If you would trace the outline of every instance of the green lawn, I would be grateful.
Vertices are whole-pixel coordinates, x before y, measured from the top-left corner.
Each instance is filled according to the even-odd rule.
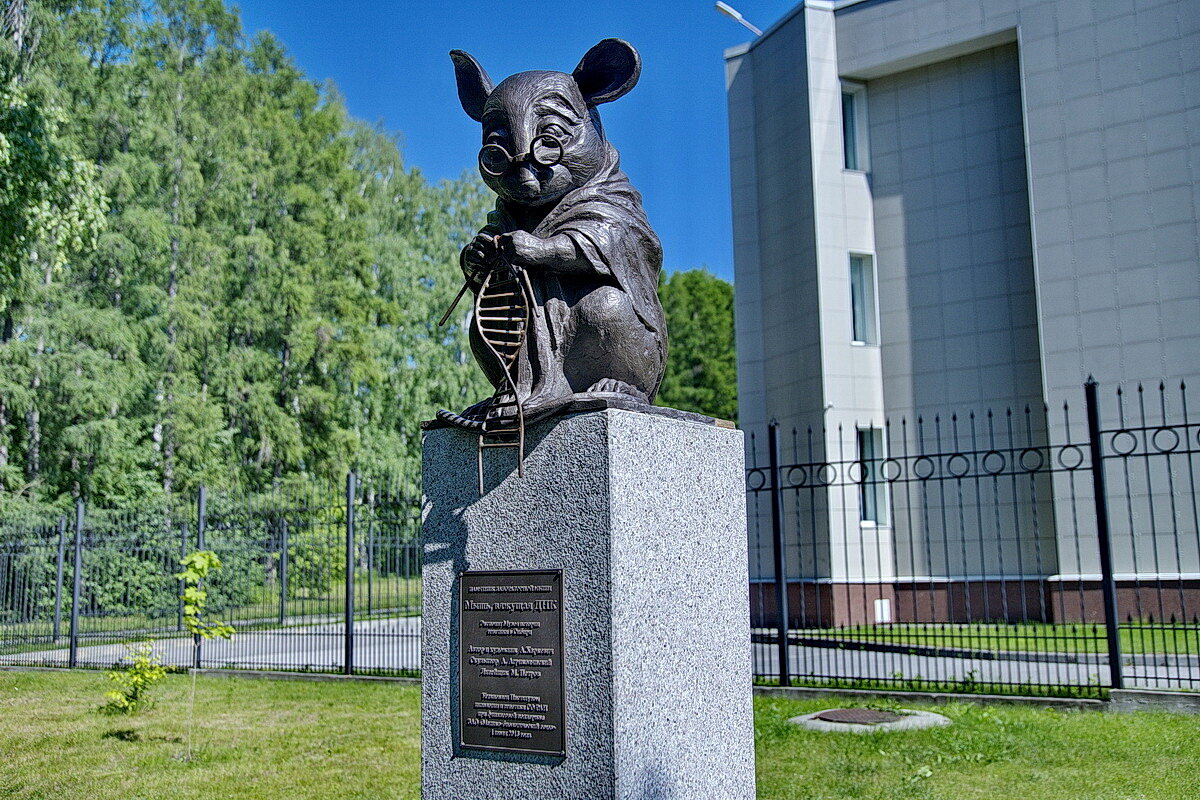
[[[1107,653],[1107,638],[1103,625],[1066,623],[970,624],[900,624],[793,630],[791,635],[809,638],[991,651],[1023,651],[1077,653]],[[1200,656],[1200,623],[1134,623],[1119,624],[1120,641],[1123,654],[1178,654]]]
[[[758,797],[782,800],[891,800],[898,798],[941,800],[1195,800],[1200,786],[1200,719],[1161,713],[1115,714],[1093,711],[1063,711],[1016,705],[983,706],[961,703],[938,706],[909,706],[937,711],[953,719],[952,727],[869,735],[827,734],[800,729],[785,722],[789,717],[830,707],[830,700],[795,701],[761,696],[756,701]]]
[[[382,800],[419,797],[419,689],[414,686],[383,683],[262,681],[201,677],[198,688],[194,760],[183,761],[187,677],[170,675],[153,710],[134,717],[112,717],[95,712],[107,683],[101,673],[0,672],[0,797],[24,800],[86,797],[98,800],[182,798],[257,800]],[[852,798],[955,800],[1018,798],[1025,800],[1193,800],[1200,781],[1200,719],[1156,713],[1122,715],[1013,706],[952,705],[933,707],[956,721],[951,728],[861,736],[820,734],[786,724],[789,717],[830,706],[831,701],[756,698],[759,797],[786,800]]]

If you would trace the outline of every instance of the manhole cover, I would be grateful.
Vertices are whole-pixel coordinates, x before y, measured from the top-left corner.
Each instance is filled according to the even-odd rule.
[[[830,710],[819,713],[813,718],[829,722],[840,723],[873,725],[894,722],[904,719],[905,715],[884,711],[865,708],[844,708]]]

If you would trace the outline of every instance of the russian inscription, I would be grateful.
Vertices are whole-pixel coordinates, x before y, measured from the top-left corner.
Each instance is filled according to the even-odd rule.
[[[548,571],[472,571],[459,573],[459,698],[460,744],[462,748],[541,754],[565,755],[565,702],[563,668],[562,570]]]

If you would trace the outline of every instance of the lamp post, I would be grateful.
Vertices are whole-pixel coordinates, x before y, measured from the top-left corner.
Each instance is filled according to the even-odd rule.
[[[757,36],[761,36],[763,31],[746,20],[741,13],[724,2],[716,2],[715,7],[717,11],[729,17],[747,28]]]

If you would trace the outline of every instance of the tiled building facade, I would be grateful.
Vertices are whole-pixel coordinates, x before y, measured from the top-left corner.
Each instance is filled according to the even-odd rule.
[[[806,0],[755,41],[726,53],[731,151],[741,425],[759,432],[774,418],[785,427],[822,428],[818,459],[849,452],[860,456],[884,421],[1005,408],[1033,408],[1033,440],[1067,441],[1061,414],[1040,411],[1081,404],[1081,385],[1090,374],[1106,387],[1200,376],[1200,2],[1179,0]],[[838,518],[868,519],[862,495],[823,500],[825,553],[792,553],[795,570],[826,583],[895,587],[912,580],[971,578],[947,565],[907,563],[886,519],[853,526],[832,524]],[[1096,559],[1054,529],[1063,508],[1048,508],[1036,540],[1019,545],[1047,552],[1036,570],[1010,578],[1070,584],[1095,577]],[[1179,564],[1198,559],[1194,542]]]

